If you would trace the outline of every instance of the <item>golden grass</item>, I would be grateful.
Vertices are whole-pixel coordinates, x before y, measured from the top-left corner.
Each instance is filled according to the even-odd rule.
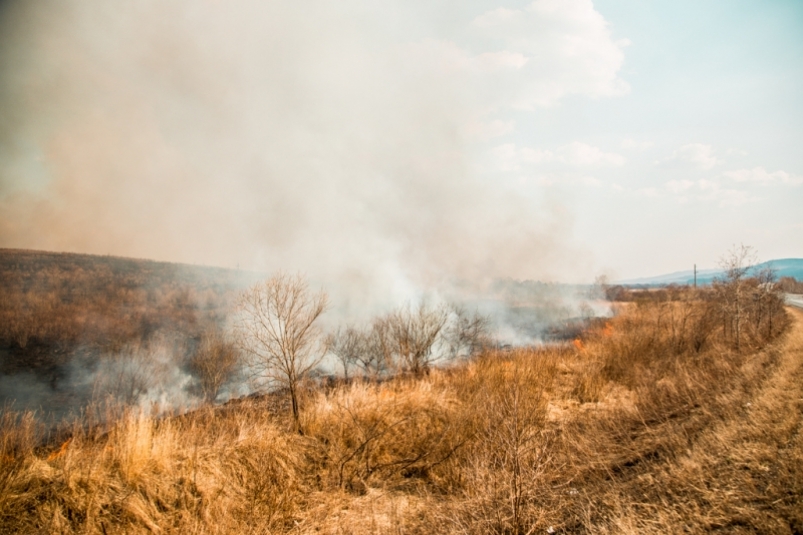
[[[32,416],[4,412],[0,432],[0,532],[5,533],[530,533],[652,533],[714,531],[784,533],[801,532],[803,502],[803,439],[800,432],[803,391],[803,313],[792,312],[793,326],[782,339],[738,353],[731,350],[705,322],[703,302],[633,304],[574,344],[485,354],[464,364],[416,378],[405,376],[383,382],[355,381],[307,393],[301,416],[306,435],[296,434],[287,414],[270,410],[272,398],[252,398],[179,416],[157,418],[140,410],[123,410],[97,426],[79,425],[49,441]]]

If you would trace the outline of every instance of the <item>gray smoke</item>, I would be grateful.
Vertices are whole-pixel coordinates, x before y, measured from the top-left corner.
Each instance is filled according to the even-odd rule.
[[[545,291],[525,303],[513,301],[493,283],[501,278],[544,280],[588,278],[589,258],[571,242],[572,216],[566,200],[530,185],[524,188],[486,169],[491,141],[516,130],[510,111],[553,105],[567,94],[607,97],[627,90],[617,75],[624,57],[590,0],[540,0],[503,6],[487,0],[455,3],[447,0],[372,1],[146,0],[124,3],[96,0],[7,0],[0,4],[0,246],[105,254],[241,268],[267,273],[300,271],[331,296],[326,328],[348,321],[359,324],[394,307],[423,300],[463,303],[493,318],[498,335],[514,343],[538,342],[549,323],[581,315],[584,298],[568,290]],[[0,381],[6,399],[61,408],[60,396],[113,394],[139,403],[161,400],[192,406],[190,378],[174,350],[158,347],[129,349],[88,363],[79,357],[55,387],[49,379],[20,374]]]
[[[500,182],[481,171],[473,155],[484,137],[476,125],[504,126],[504,107],[549,105],[566,93],[615,94],[621,52],[609,39],[604,21],[586,0],[557,5],[541,0],[520,12],[519,38],[498,30],[508,13],[486,2],[456,6],[446,2],[329,2],[176,0],[111,3],[100,1],[7,1],[0,14],[0,246],[110,254],[274,271],[302,271],[333,294],[333,303],[347,311],[373,310],[417,297],[426,289],[464,281],[482,283],[504,275],[523,280],[587,274],[586,258],[571,246],[571,217],[562,200]],[[555,43],[573,32],[602,42],[565,55]],[[588,67],[606,45],[612,53]]]

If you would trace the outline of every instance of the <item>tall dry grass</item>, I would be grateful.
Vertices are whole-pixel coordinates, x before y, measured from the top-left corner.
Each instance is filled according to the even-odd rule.
[[[533,533],[584,533],[699,532],[736,526],[779,533],[797,524],[803,491],[794,481],[801,456],[799,411],[785,420],[771,417],[796,406],[803,383],[779,379],[803,374],[802,318],[797,315],[791,335],[735,351],[710,319],[708,301],[690,294],[678,300],[624,305],[616,316],[569,344],[486,353],[465,363],[417,377],[344,382],[325,388],[307,387],[301,417],[306,435],[296,433],[287,411],[274,409],[279,396],[250,398],[169,418],[129,409],[105,416],[103,425],[75,425],[52,440],[30,415],[4,413],[0,438],[0,532],[7,533]],[[744,479],[724,461],[732,445],[736,454],[732,461],[769,467],[787,491],[771,490],[764,499],[755,479]],[[718,506],[716,488],[731,493],[728,507]],[[747,439],[740,439],[746,421],[755,426]],[[755,419],[748,403],[764,407]]]

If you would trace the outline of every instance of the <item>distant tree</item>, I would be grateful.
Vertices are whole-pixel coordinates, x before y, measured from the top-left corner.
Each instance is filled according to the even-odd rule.
[[[757,261],[755,252],[752,247],[742,244],[732,247],[720,260],[720,266],[725,273],[722,277],[715,279],[714,286],[718,293],[722,304],[726,335],[729,331],[734,341],[736,350],[739,351],[742,337],[744,307],[745,309],[748,284],[748,274]]]
[[[215,332],[204,336],[198,348],[191,356],[189,362],[189,369],[198,380],[200,392],[207,402],[214,402],[224,384],[230,381],[240,368],[240,352],[234,343],[228,340],[221,334]]]
[[[316,322],[327,307],[327,296],[324,292],[311,293],[305,279],[299,275],[292,276],[280,273],[265,281],[255,285],[243,294],[240,303],[240,313],[237,327],[239,344],[245,354],[249,373],[255,380],[271,386],[286,388],[290,396],[293,420],[298,432],[302,433],[299,408],[299,387],[304,378],[320,363],[325,351]]]
[[[755,330],[760,336],[762,323],[766,325],[766,335],[767,339],[771,338],[773,334],[776,316],[782,312],[784,302],[783,289],[778,283],[776,270],[771,266],[767,266],[755,274],[755,288],[753,294],[753,315]]]
[[[358,355],[357,360],[365,375],[374,377],[391,369],[394,365],[394,347],[390,325],[389,316],[383,316],[374,319],[371,323],[369,330],[363,333],[363,342],[362,349]]]
[[[797,281],[794,277],[786,276],[781,278],[778,282],[778,286],[780,290],[786,293],[797,294],[803,294],[803,281]]]
[[[417,375],[428,372],[431,366],[438,356],[433,350],[448,320],[448,310],[444,307],[431,307],[422,302],[418,307],[407,306],[392,313],[385,318],[389,335],[388,339],[398,367],[403,370],[412,372]]]
[[[489,333],[490,326],[488,318],[476,312],[469,314],[463,306],[453,305],[449,314],[449,320],[444,330],[445,345],[451,358],[462,356],[470,357],[491,345]]]
[[[366,335],[354,327],[346,327],[328,335],[326,339],[326,344],[327,350],[337,358],[343,368],[344,378],[348,381],[350,368],[361,362],[366,351]]]

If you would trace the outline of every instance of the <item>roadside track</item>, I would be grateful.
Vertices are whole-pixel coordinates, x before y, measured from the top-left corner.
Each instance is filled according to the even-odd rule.
[[[774,351],[780,351],[778,364],[758,390],[726,419],[706,432],[690,447],[686,456],[682,456],[667,466],[664,478],[685,483],[686,491],[685,499],[673,506],[676,520],[694,518],[692,525],[686,524],[686,531],[703,532],[790,534],[803,533],[803,309],[787,308],[793,322],[786,338]]]
[[[786,293],[785,296],[785,303],[790,306],[793,306],[798,308],[803,309],[803,294],[790,294]]]

